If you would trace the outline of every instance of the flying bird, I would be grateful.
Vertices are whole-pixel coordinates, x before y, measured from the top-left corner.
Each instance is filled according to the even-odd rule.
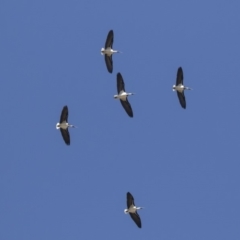
[[[191,88],[187,87],[186,88],[183,84],[183,71],[181,67],[179,67],[177,72],[176,85],[173,85],[173,91],[177,91],[177,96],[178,94],[179,101],[182,107],[182,108],[186,109],[186,101],[184,93],[185,88],[187,90],[192,90]]]
[[[121,74],[119,73],[117,73],[117,87],[118,95],[114,95],[115,100],[116,99],[120,99],[120,101],[123,107],[127,113],[130,117],[133,117],[133,112],[130,103],[128,101],[127,97],[131,95],[134,95],[134,93],[129,93],[125,92],[125,85]]]
[[[60,118],[60,123],[57,123],[56,125],[56,129],[60,129],[62,136],[64,140],[67,145],[70,145],[70,137],[68,129],[68,127],[71,127],[76,128],[75,126],[68,123],[68,107],[66,106],[64,106],[62,110],[62,112]]]
[[[105,48],[102,48],[101,50],[101,54],[104,55],[107,68],[110,74],[111,72],[112,74],[113,68],[112,54],[117,53],[121,53],[121,52],[117,50],[113,50],[112,48],[113,44],[113,40],[114,36],[113,30],[110,30],[107,36],[107,38],[105,44]]]
[[[141,221],[140,217],[137,212],[137,210],[144,208],[142,207],[136,207],[134,203],[134,199],[131,193],[129,192],[127,192],[127,209],[124,210],[124,213],[127,214],[129,213],[131,217],[138,227],[141,228]]]

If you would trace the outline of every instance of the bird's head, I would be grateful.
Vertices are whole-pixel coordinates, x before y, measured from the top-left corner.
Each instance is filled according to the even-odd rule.
[[[118,95],[114,95],[114,98],[117,99],[118,97]]]
[[[56,125],[56,129],[59,129],[60,128],[60,124],[58,122]]]
[[[125,209],[124,212],[126,214],[128,214],[128,209]]]
[[[101,48],[101,52],[102,56],[104,53],[103,53],[105,49],[103,48]]]
[[[173,85],[172,90],[175,91],[175,87],[177,86]]]

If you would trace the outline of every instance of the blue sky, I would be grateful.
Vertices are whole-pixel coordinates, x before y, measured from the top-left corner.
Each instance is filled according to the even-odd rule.
[[[210,240],[240,240],[240,193],[239,188],[240,100],[240,67],[239,1],[203,1],[199,2],[181,1],[64,1],[60,0],[36,1],[10,1],[2,0],[0,11],[1,42],[0,47],[1,114],[0,207],[0,240],[40,240],[119,239]],[[116,72],[121,73],[125,81],[126,90],[137,94],[128,98],[135,114],[133,119],[129,118],[119,102],[112,97],[116,92]],[[112,75],[108,73],[100,50],[104,45],[109,29],[115,30],[114,48],[124,52],[113,56],[114,68]],[[71,146],[66,146],[56,127],[63,105],[69,105],[69,122],[76,125],[78,129],[70,129]],[[183,67],[185,84],[194,90],[186,92],[187,110],[182,109],[172,88],[176,78],[176,73],[179,66]],[[134,195],[136,204],[145,208],[139,212],[142,220],[142,229],[138,229],[132,220],[123,211],[126,206],[126,194],[129,190]]]

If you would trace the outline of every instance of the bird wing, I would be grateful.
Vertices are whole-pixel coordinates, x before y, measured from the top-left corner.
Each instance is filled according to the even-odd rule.
[[[127,96],[125,101],[124,101],[120,99],[120,101],[123,107],[129,116],[129,117],[133,117],[133,113],[130,103],[128,101]]]
[[[177,96],[178,94],[179,101],[182,107],[182,108],[186,109],[186,102],[185,98],[184,91],[180,92],[177,91]]]
[[[128,210],[133,204],[135,207],[134,200],[134,199],[131,193],[129,192],[127,192],[127,204]]]
[[[141,228],[141,221],[140,217],[137,212],[137,211],[134,213],[129,213],[131,217],[138,227]]]
[[[105,44],[105,48],[106,50],[109,46],[110,47],[112,48],[113,42],[113,36],[114,38],[113,30],[110,30],[107,36],[107,38]]]
[[[125,86],[124,81],[122,77],[121,73],[117,73],[117,88],[118,94],[122,91],[126,92],[125,91]]]
[[[176,85],[177,86],[180,84],[184,85],[183,84],[183,71],[181,67],[179,67],[177,72]]]
[[[62,112],[60,118],[60,123],[64,122],[65,120],[67,123],[68,119],[68,107],[66,106],[64,106],[62,110]]]
[[[70,145],[70,137],[68,129],[69,128],[65,129],[60,128],[61,133],[64,140],[67,145]]]
[[[110,74],[111,72],[112,74],[113,68],[113,66],[112,55],[108,56],[109,55],[105,54],[105,61],[107,68]]]

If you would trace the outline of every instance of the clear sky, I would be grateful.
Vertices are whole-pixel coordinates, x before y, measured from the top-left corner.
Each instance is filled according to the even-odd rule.
[[[94,239],[113,240],[132,239],[147,240],[240,240],[240,156],[240,93],[240,28],[239,1],[157,1],[44,0],[40,1],[22,0],[2,0],[0,11],[0,82],[1,137],[0,142],[0,240],[90,240]],[[128,117],[118,100],[112,97],[117,93],[116,75],[119,71],[123,75],[127,91],[137,93],[129,98],[134,114],[133,118]],[[100,53],[110,29],[114,30],[114,48],[124,52],[113,56],[114,65],[113,74],[108,73],[103,57]],[[70,129],[71,145],[66,147],[59,130],[55,128],[64,104],[69,107],[69,123],[77,125],[78,129]],[[181,108],[176,93],[171,90],[175,83],[177,70],[180,65],[183,69],[185,85],[194,89],[185,93],[187,104],[186,110]],[[136,205],[146,207],[139,211],[142,221],[142,229],[138,228],[128,215],[123,212],[126,207],[126,194],[129,190],[134,195]]]

